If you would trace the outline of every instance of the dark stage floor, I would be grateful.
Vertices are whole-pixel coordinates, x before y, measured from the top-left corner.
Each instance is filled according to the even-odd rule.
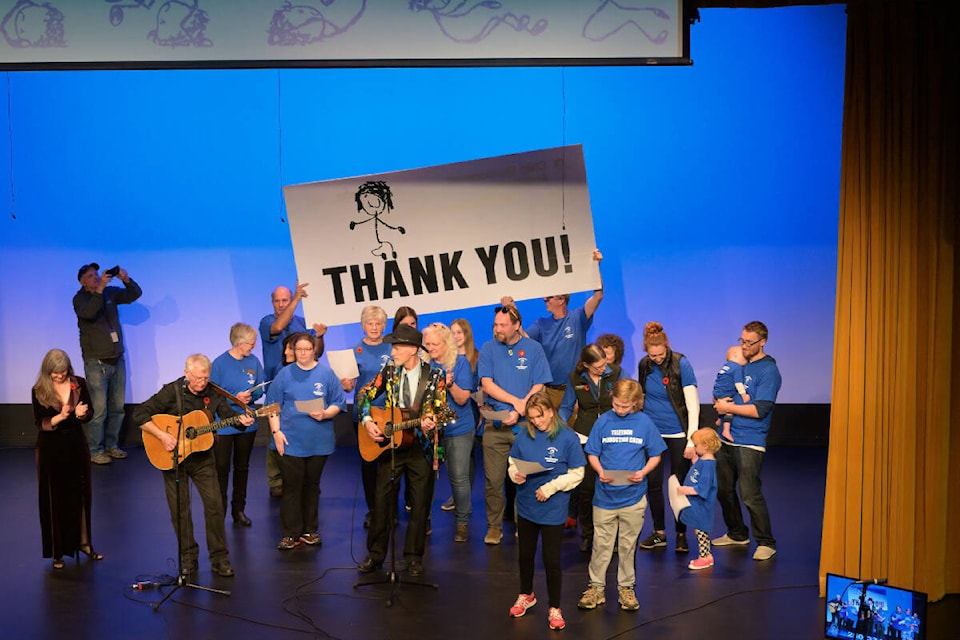
[[[544,574],[538,570],[535,585],[545,598],[521,620],[506,615],[519,590],[512,523],[501,546],[485,547],[481,474],[475,488],[470,543],[453,543],[453,516],[438,509],[450,490],[444,474],[438,482],[423,579],[438,583],[438,591],[402,583],[392,607],[385,607],[389,586],[353,588],[359,577],[353,565],[365,556],[362,496],[358,494],[359,458],[353,449],[339,449],[325,468],[320,504],[322,547],[280,552],[275,548],[279,539],[278,500],[269,498],[264,478],[264,447],[255,448],[247,513],[254,522],[250,529],[227,528],[235,579],[213,576],[202,552],[199,584],[230,589],[230,597],[182,588],[156,612],[152,607],[170,588],[139,592],[129,586],[154,574],[176,574],[175,545],[159,472],[149,465],[142,449],[131,450],[129,459],[94,469],[94,546],[107,557],[101,563],[69,560],[64,571],[53,572],[50,561],[41,558],[33,450],[0,449],[4,515],[0,537],[4,576],[0,589],[1,639],[109,638],[113,639],[298,638],[384,639],[389,638],[539,638],[556,634],[547,629]],[[688,571],[685,558],[670,550],[637,551],[639,613],[620,612],[616,604],[615,562],[608,577],[607,605],[595,611],[579,611],[575,605],[586,582],[587,555],[578,552],[577,537],[568,533],[563,550],[565,635],[578,638],[679,638],[684,637],[809,639],[822,638],[824,602],[816,594],[826,458],[826,451],[817,447],[770,450],[765,470],[765,486],[778,543],[778,556],[762,564],[751,559],[752,549],[715,548],[716,567],[702,572]],[[960,596],[952,596],[931,606],[928,640],[956,638]],[[199,534],[203,530],[198,497],[193,508]],[[718,510],[715,536],[723,533]]]

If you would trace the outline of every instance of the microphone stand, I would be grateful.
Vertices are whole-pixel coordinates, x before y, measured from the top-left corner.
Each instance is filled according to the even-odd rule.
[[[189,578],[184,572],[183,543],[181,536],[183,514],[182,509],[181,492],[183,488],[189,489],[189,485],[181,475],[180,468],[181,457],[180,452],[184,429],[184,420],[183,397],[184,389],[186,381],[178,386],[177,395],[178,410],[177,431],[177,444],[173,451],[173,471],[175,479],[177,520],[176,524],[177,550],[177,574],[176,585],[160,600],[151,606],[155,612],[176,592],[185,587],[229,596],[231,591],[200,585],[190,582]],[[192,513],[185,515],[192,518]]]
[[[390,501],[388,527],[389,547],[389,564],[390,568],[383,577],[375,580],[355,583],[354,588],[364,587],[382,584],[390,584],[390,591],[385,602],[385,606],[391,607],[395,599],[399,598],[399,591],[401,580],[397,569],[396,548],[397,510],[399,491],[396,463],[396,447],[390,441]],[[403,421],[402,411],[393,402],[390,410],[391,424]],[[439,589],[439,585],[434,583],[427,583],[414,580],[408,580],[404,583],[416,586]],[[388,377],[388,397],[399,398],[399,389],[389,387],[391,383]],[[399,384],[399,375],[396,380]]]

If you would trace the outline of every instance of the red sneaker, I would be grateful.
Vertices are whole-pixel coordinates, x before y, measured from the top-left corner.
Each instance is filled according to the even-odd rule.
[[[521,617],[526,613],[528,609],[535,605],[537,601],[534,592],[529,594],[519,594],[515,603],[510,609],[509,612],[510,616],[516,618]]]
[[[688,568],[692,570],[700,570],[709,568],[714,566],[714,559],[712,555],[709,555],[705,557],[700,557],[693,560],[688,564]]]
[[[561,630],[565,628],[565,622],[562,616],[562,611],[558,608],[550,608],[548,614],[548,619],[550,630]]]

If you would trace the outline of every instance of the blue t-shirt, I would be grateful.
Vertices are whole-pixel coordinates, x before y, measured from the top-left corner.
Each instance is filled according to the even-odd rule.
[[[475,420],[471,404],[472,400],[468,397],[466,402],[462,405],[457,403],[447,387],[447,404],[457,415],[456,422],[445,426],[442,433],[446,437],[452,437],[471,432],[475,429]],[[459,387],[472,392],[476,391],[475,376],[465,355],[458,354],[453,370],[453,382]],[[432,365],[443,370],[440,364],[434,361]]]
[[[307,331],[303,317],[294,315],[285,329],[279,334],[275,336],[270,336],[270,327],[276,319],[276,314],[270,314],[261,319],[259,328],[263,357],[263,363],[266,379],[273,380],[277,373],[283,365],[283,341],[286,337],[295,333]]]
[[[654,364],[651,373],[646,377],[643,413],[651,418],[662,436],[685,434],[685,429],[668,396],[666,386],[663,381],[664,374],[660,366]],[[694,371],[687,358],[683,355],[680,359],[681,387],[696,386],[697,382]]]
[[[485,378],[491,378],[493,382],[505,391],[520,398],[524,398],[534,385],[550,383],[551,377],[550,369],[543,349],[539,343],[529,338],[521,337],[517,343],[508,346],[496,340],[490,340],[481,347],[477,369],[478,375],[481,381]],[[513,410],[514,406],[488,396],[487,401],[495,410]]]
[[[570,373],[574,368],[586,343],[586,334],[592,324],[592,316],[588,318],[583,307],[568,312],[564,318],[556,319],[552,316],[537,319],[527,330],[528,336],[542,345],[548,361],[552,378],[549,384],[558,385],[566,385]]]
[[[586,454],[597,456],[603,469],[639,471],[646,465],[650,458],[660,455],[666,450],[666,444],[650,418],[641,412],[634,412],[622,417],[611,410],[602,414],[594,424],[584,448]],[[647,488],[646,476],[641,482],[615,486],[610,483],[596,482],[593,504],[603,509],[612,510],[634,505],[645,496]]]
[[[517,486],[516,504],[519,515],[532,522],[547,525],[562,525],[566,520],[569,502],[569,491],[558,491],[544,502],[539,502],[536,497],[537,489],[571,469],[585,466],[586,462],[578,437],[572,429],[563,426],[553,440],[549,439],[546,433],[534,429],[534,438],[530,437],[528,431],[524,429],[518,434],[511,449],[510,456],[515,459],[539,463],[549,469],[540,473],[527,476],[526,481]]]
[[[359,402],[356,401],[356,392],[372,380],[390,359],[393,345],[383,342],[377,345],[370,345],[362,340],[352,347],[357,362],[359,374],[354,389],[354,421],[359,421],[358,408]],[[371,406],[383,408],[385,404],[386,393],[373,400]]]
[[[227,351],[220,355],[211,363],[210,380],[227,391],[235,395],[265,381],[264,371],[258,359],[252,354],[240,359],[236,359]],[[235,435],[245,432],[233,427],[224,427],[216,433],[223,435]],[[252,402],[263,396],[263,388],[261,387],[252,392]],[[243,413],[243,409],[229,400],[230,405],[236,412]],[[247,432],[256,431],[256,423],[247,428]]]
[[[776,362],[771,356],[765,356],[759,360],[749,363],[743,367],[744,384],[751,401],[745,404],[739,395],[734,396],[735,405],[754,404],[758,402],[775,403],[782,381]],[[766,439],[769,429],[773,411],[772,406],[763,418],[753,418],[734,415],[731,425],[731,433],[735,445],[765,447]]]
[[[732,361],[727,361],[718,372],[713,389],[713,398],[717,399],[724,398],[732,398],[738,394],[736,387],[736,383],[743,383],[743,366],[736,362]]]
[[[288,441],[284,454],[295,457],[306,457],[332,454],[335,448],[334,420],[318,421],[297,409],[295,402],[323,398],[325,407],[338,406],[342,411],[346,411],[346,403],[341,383],[334,372],[328,367],[318,362],[314,369],[304,370],[296,363],[282,368],[269,386],[266,396],[267,403],[279,402],[281,406],[280,422],[282,430]]]
[[[715,506],[717,494],[716,460],[710,460],[698,459],[689,470],[683,484],[687,486],[694,487],[697,491],[697,495],[687,496],[690,501],[690,507],[683,509],[680,513],[680,521],[689,526],[702,531],[709,531],[713,526]]]

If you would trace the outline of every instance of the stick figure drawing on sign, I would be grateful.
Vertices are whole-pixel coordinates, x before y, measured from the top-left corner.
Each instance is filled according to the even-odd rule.
[[[401,234],[406,234],[403,226],[392,226],[382,218],[393,210],[392,194],[388,185],[382,181],[369,181],[361,185],[355,195],[358,211],[363,213],[368,217],[358,221],[352,220],[349,225],[350,230],[354,230],[358,225],[373,221],[375,239],[378,245],[371,250],[372,254],[386,260],[387,258],[386,247],[388,247],[392,258],[396,259],[397,255],[393,243],[380,237],[380,226],[397,231]]]

